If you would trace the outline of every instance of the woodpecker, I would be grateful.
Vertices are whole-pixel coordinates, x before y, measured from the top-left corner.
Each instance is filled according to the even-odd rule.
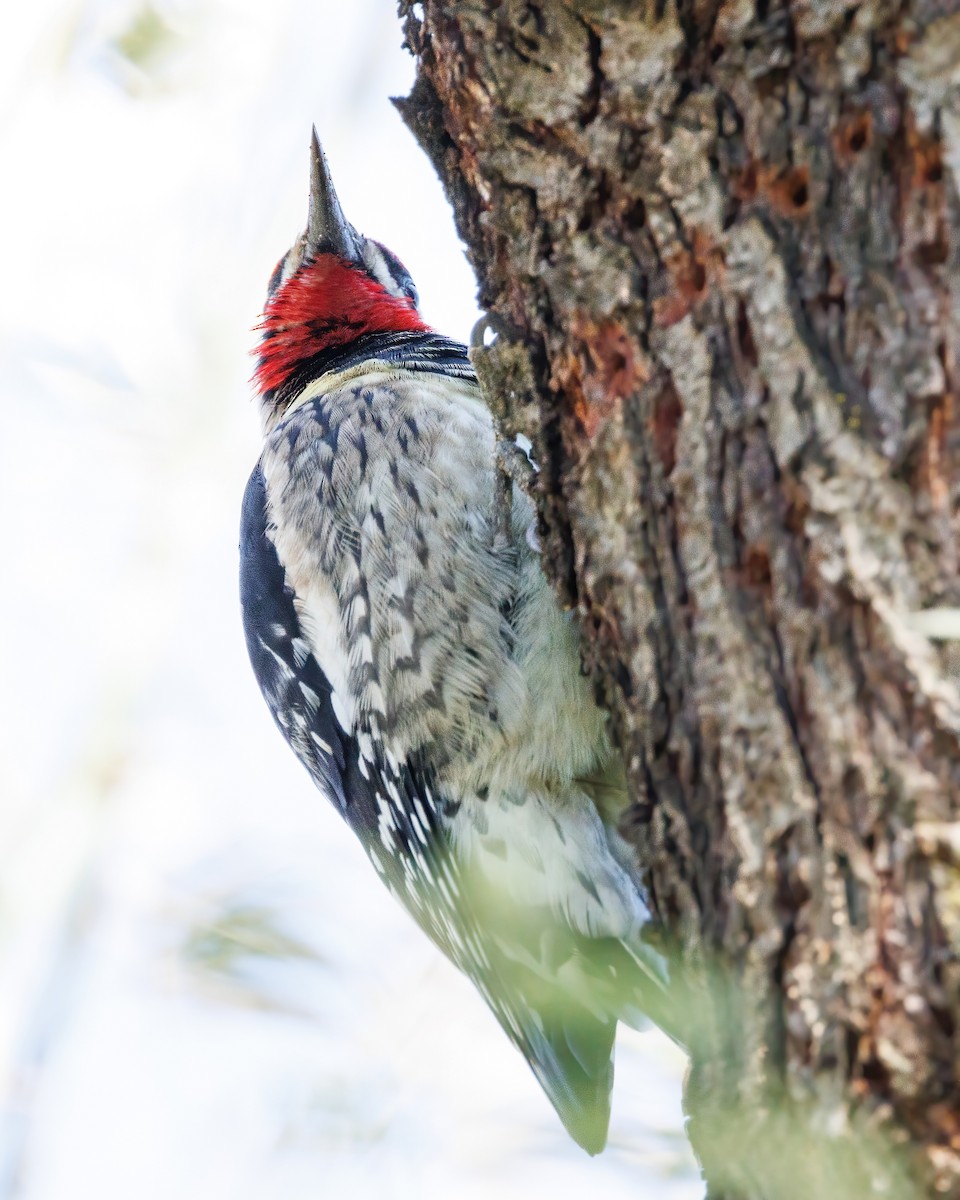
[[[413,279],[391,250],[359,234],[345,217],[314,129],[307,225],[270,278],[254,377],[264,436],[263,450],[244,494],[241,529],[241,602],[247,648],[257,680],[278,728],[316,783],[357,835],[376,872],[440,949],[471,979],[530,1066],[572,1137],[592,1154],[607,1142],[616,1022],[637,1023],[662,1004],[668,979],[664,960],[642,935],[649,918],[635,863],[614,825],[625,792],[604,719],[581,672],[577,627],[560,608],[540,566],[528,495],[513,488],[506,526],[497,512],[496,433],[464,346],[433,331],[421,318]]]

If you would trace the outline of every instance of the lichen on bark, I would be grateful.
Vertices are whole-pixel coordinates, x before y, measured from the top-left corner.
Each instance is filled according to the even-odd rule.
[[[625,829],[641,854],[655,911],[674,946],[690,1027],[689,1129],[713,1196],[798,1196],[826,1186],[835,1194],[960,1195],[960,940],[957,935],[960,697],[955,652],[920,635],[912,613],[957,602],[960,422],[957,405],[960,130],[960,16],[935,0],[505,0],[466,4],[427,0],[400,6],[419,77],[400,109],[439,170],[478,276],[481,302],[502,330],[486,361],[506,429],[531,435],[540,467],[536,491],[545,569],[585,629],[585,665],[609,710],[627,763],[633,801]]]

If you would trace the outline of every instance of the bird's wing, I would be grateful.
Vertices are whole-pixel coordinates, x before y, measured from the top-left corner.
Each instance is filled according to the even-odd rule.
[[[597,1153],[605,1142],[613,1074],[612,1053],[617,1017],[600,995],[610,989],[610,970],[601,962],[616,946],[614,939],[588,939],[559,924],[555,914],[544,908],[518,915],[499,910],[451,851],[442,816],[447,805],[425,765],[417,761],[389,762],[372,741],[344,728],[334,708],[332,688],[305,639],[293,595],[271,539],[264,478],[258,466],[252,474],[244,496],[241,532],[241,596],[245,637],[254,672],[277,726],[314,780],[356,832],[379,873],[429,936],[476,984],[506,1032],[526,1058],[571,1135],[590,1152]],[[582,982],[592,974],[599,988],[593,1000]],[[564,986],[565,970],[576,985]]]
[[[348,804],[347,777],[351,772],[343,743],[343,731],[336,720],[331,700],[331,685],[319,667],[302,633],[285,573],[266,530],[268,525],[265,481],[259,464],[250,476],[243,498],[240,539],[240,591],[243,623],[247,649],[258,684],[277,725],[318,786],[345,812]]]

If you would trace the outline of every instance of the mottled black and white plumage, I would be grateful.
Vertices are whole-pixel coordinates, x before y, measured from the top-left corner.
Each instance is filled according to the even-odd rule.
[[[278,266],[270,283],[257,376],[266,441],[244,496],[241,538],[241,594],[248,651],[262,692],[285,739],[361,840],[376,871],[445,954],[472,979],[532,1068],[571,1134],[592,1153],[606,1143],[616,1020],[635,1021],[658,1002],[665,976],[661,959],[640,938],[647,913],[626,848],[612,827],[619,785],[604,721],[581,674],[576,626],[558,608],[527,535],[535,518],[527,497],[517,491],[512,500],[511,538],[498,537],[493,427],[464,348],[430,331],[418,316],[414,286],[397,258],[345,221],[314,134],[309,227]]]

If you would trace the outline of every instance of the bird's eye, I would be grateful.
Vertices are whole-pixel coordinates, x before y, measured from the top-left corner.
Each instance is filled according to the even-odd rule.
[[[404,287],[404,294],[411,300],[415,307],[419,308],[419,296],[418,291],[415,285],[411,280]]]

